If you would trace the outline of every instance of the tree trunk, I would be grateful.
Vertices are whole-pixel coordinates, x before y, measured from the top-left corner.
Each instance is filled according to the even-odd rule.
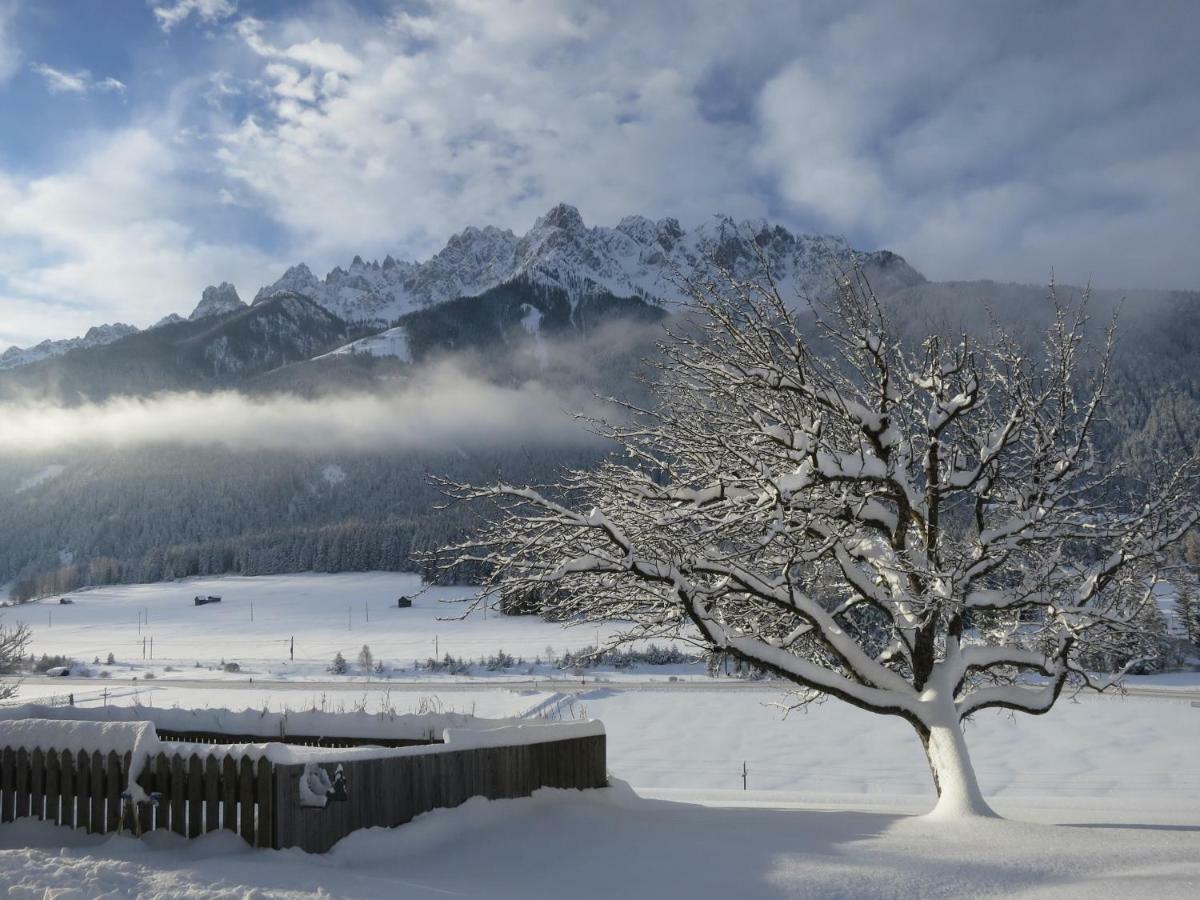
[[[917,731],[925,750],[938,795],[937,804],[928,816],[932,818],[996,817],[984,798],[975,775],[962,729],[956,715],[949,715],[944,721],[925,726],[917,726]]]

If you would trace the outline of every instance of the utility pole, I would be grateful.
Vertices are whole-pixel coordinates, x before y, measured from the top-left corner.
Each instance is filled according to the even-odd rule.
[[[743,790],[746,791],[747,789],[747,764],[745,760],[743,763],[742,779],[743,781]]]
[[[294,662],[294,636],[291,636],[290,642],[289,659]]]
[[[142,612],[140,609],[138,612],[138,634],[141,635],[142,629]]]
[[[51,609],[49,610],[48,611],[48,628],[52,628],[52,609]]]
[[[153,636],[150,636],[149,645],[150,658],[152,661],[154,657],[153,654]]]
[[[365,622],[369,623],[369,609],[367,601],[364,600],[364,616]]]
[[[438,644],[438,637],[436,634],[434,639],[435,647],[435,651],[434,655],[435,661],[439,657]]]
[[[250,621],[254,623],[254,605],[252,599],[250,602]]]
[[[146,644],[147,640],[146,636],[143,636],[142,645],[142,652],[143,660],[147,660],[147,651]]]

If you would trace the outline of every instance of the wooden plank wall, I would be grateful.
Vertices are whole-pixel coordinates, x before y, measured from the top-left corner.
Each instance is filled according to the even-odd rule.
[[[301,764],[275,766],[275,848],[298,847],[309,852],[324,852],[352,831],[369,826],[395,827],[431,809],[456,806],[475,796],[499,799],[528,796],[540,787],[588,789],[607,785],[604,735],[523,745],[342,762],[348,801],[330,801],[325,808],[301,807],[299,783],[306,767]],[[320,763],[332,782],[338,762]]]

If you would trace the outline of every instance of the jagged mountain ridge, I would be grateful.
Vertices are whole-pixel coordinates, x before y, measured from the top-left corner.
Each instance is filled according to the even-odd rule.
[[[519,280],[565,291],[573,304],[586,297],[601,294],[661,301],[680,298],[676,272],[693,273],[713,259],[747,277],[758,272],[760,251],[770,264],[772,274],[785,293],[818,292],[828,286],[833,269],[858,261],[866,266],[882,292],[924,282],[924,278],[897,255],[884,251],[865,253],[854,250],[843,239],[826,235],[796,234],[764,220],[736,221],[723,215],[687,232],[676,219],[627,216],[614,227],[586,227],[577,208],[561,203],[539,218],[524,236],[492,226],[467,228],[450,238],[443,249],[425,262],[398,261],[389,255],[380,263],[355,257],[347,268],[336,267],[321,280],[303,262],[291,267],[276,281],[256,292],[255,303],[282,294],[304,295],[346,322],[363,324],[381,330],[403,315],[458,298],[479,296],[500,285]],[[73,351],[109,343],[139,331],[134,326],[118,324],[93,327],[84,337],[45,342],[29,348],[12,347],[0,355],[0,369],[16,368]],[[224,282],[207,287],[189,322],[246,309],[233,284]],[[186,321],[174,312],[158,321],[150,330]]]
[[[105,345],[86,348],[0,373],[0,399],[37,398],[70,404],[88,400],[101,400],[114,395],[146,395],[165,390],[186,390],[228,386],[254,375],[307,359],[337,347],[353,336],[346,323],[304,295],[280,294],[251,306],[190,320],[170,322]]]
[[[797,234],[763,220],[738,222],[723,216],[687,232],[673,217],[655,221],[639,216],[627,216],[614,227],[586,227],[577,208],[561,203],[539,218],[527,233],[519,237],[508,229],[470,227],[452,237],[441,251],[424,263],[402,262],[388,256],[381,262],[365,262],[357,255],[347,268],[337,267],[319,280],[303,262],[288,269],[278,281],[259,290],[256,300],[287,292],[308,296],[344,320],[384,326],[410,312],[453,299],[476,296],[502,284],[519,279],[566,291],[574,302],[602,291],[614,296],[666,300],[680,298],[676,272],[692,273],[703,269],[709,258],[747,277],[758,271],[760,250],[785,294],[819,292],[828,286],[833,270],[859,260],[891,290],[922,282],[924,278],[897,255],[884,251],[861,254],[839,237]]]
[[[91,327],[83,336],[59,340],[47,340],[26,348],[12,346],[0,354],[0,370],[16,368],[61,355],[73,350],[104,346],[141,331],[135,326],[117,322]]]

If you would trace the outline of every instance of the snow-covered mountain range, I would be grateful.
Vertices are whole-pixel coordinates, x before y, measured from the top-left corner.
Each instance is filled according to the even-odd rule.
[[[619,297],[637,296],[655,301],[679,298],[678,273],[694,273],[710,259],[748,275],[758,267],[758,249],[765,255],[783,292],[814,292],[828,285],[833,266],[847,266],[855,257],[895,274],[900,286],[924,280],[900,258],[887,252],[858,254],[841,238],[824,235],[797,235],[763,220],[738,222],[723,216],[688,232],[672,217],[654,221],[637,215],[624,218],[614,227],[587,227],[577,209],[562,203],[541,216],[524,236],[497,227],[470,227],[451,238],[444,249],[425,262],[401,262],[389,256],[380,263],[356,256],[347,269],[339,266],[319,280],[304,263],[289,268],[278,281],[259,290],[256,300],[286,291],[306,295],[347,321],[386,325],[407,312],[457,297],[475,296],[515,278],[562,289],[577,299],[602,290]]]
[[[457,298],[478,296],[498,286],[515,281],[566,291],[572,303],[599,293],[661,301],[680,298],[679,274],[692,274],[713,261],[747,277],[759,271],[761,253],[784,295],[819,291],[828,286],[833,269],[858,261],[869,267],[878,288],[885,292],[925,281],[902,258],[886,251],[863,253],[852,249],[844,239],[826,235],[796,234],[764,220],[735,221],[723,215],[688,231],[675,219],[628,216],[613,227],[588,227],[575,207],[560,203],[538,219],[524,236],[492,226],[468,228],[450,238],[443,250],[424,262],[398,261],[389,255],[381,262],[355,257],[348,267],[337,266],[321,280],[303,262],[289,268],[278,280],[256,292],[255,304],[286,293],[307,297],[346,322],[384,329],[404,314]],[[117,324],[94,327],[82,338],[47,342],[25,349],[13,347],[0,356],[0,368],[13,368],[82,348],[107,343],[137,332],[133,326]],[[247,308],[233,284],[223,282],[205,289],[200,302],[187,318],[191,321],[205,320]],[[185,320],[174,312],[153,325],[155,329]]]
[[[11,369],[63,354],[74,349],[103,346],[140,331],[137,327],[121,323],[114,323],[90,327],[84,336],[58,340],[46,340],[34,346],[23,348],[12,346],[0,354],[0,369]]]

